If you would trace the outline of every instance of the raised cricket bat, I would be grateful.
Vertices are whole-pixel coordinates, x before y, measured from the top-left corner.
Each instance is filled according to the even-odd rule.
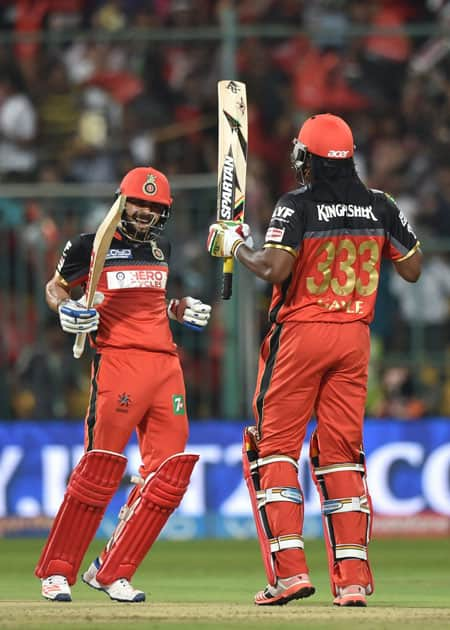
[[[238,222],[244,221],[248,135],[248,125],[246,87],[244,83],[232,80],[223,80],[218,82],[218,180],[217,203],[217,222],[224,222],[231,221]],[[223,276],[222,299],[230,299],[232,292],[233,258],[225,258],[223,266]]]
[[[104,265],[106,256],[116,229],[121,219],[126,200],[125,195],[120,195],[115,201],[97,230],[94,239],[86,290],[86,308],[92,307],[96,290]],[[84,350],[87,333],[77,333],[73,347],[73,356],[78,359],[82,356]]]

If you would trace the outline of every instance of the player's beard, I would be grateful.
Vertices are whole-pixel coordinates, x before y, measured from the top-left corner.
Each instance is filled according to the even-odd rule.
[[[312,177],[311,158],[310,153],[304,163],[296,172],[296,178],[299,185],[304,186],[310,184]]]
[[[153,230],[159,219],[159,215],[153,212],[144,214],[137,211],[132,215],[124,214],[121,223],[122,229],[131,240],[142,242],[147,242],[151,239]]]

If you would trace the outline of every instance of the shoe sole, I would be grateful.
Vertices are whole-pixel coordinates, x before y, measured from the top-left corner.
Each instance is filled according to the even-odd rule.
[[[95,586],[85,579],[84,575],[82,575],[82,581],[91,588],[98,591],[102,591],[104,590],[100,587],[97,587]]]
[[[361,598],[353,598],[349,599],[341,599],[337,601],[333,602],[335,606],[342,607],[367,607],[367,603],[365,599]]]
[[[110,596],[106,591],[104,591],[110,598],[112,601],[116,601],[122,603],[141,603],[145,601],[145,594],[141,595],[136,595],[134,599],[132,600],[128,600],[115,598]]]
[[[298,590],[291,593],[285,594],[282,596],[268,600],[255,601],[255,604],[259,606],[276,605],[284,605],[290,602],[290,601],[309,597],[315,593],[315,588],[311,585],[307,586],[304,586]]]
[[[95,586],[90,583],[85,579],[83,574],[82,581],[86,584],[91,588],[99,592],[103,592],[113,601],[124,603],[139,603],[144,602],[146,598],[145,593],[142,593],[142,595],[136,595],[135,599],[131,600],[121,599],[112,597],[104,588]]]
[[[72,600],[71,596],[67,594],[59,594],[53,598],[43,595],[44,598],[49,601],[66,602],[71,602]]]

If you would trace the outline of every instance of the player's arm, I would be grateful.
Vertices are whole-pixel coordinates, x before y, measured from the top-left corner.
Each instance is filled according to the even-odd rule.
[[[249,225],[229,222],[223,223],[217,223],[210,226],[207,248],[211,255],[222,257],[234,257],[256,275],[267,282],[274,284],[279,284],[285,281],[291,273],[297,254],[297,250],[302,238],[302,225],[301,214],[291,196],[287,194],[280,198],[274,210],[265,238],[264,249],[254,250]]]
[[[46,285],[45,292],[46,301],[50,309],[57,313],[59,305],[65,300],[69,300],[71,297],[70,289],[68,284],[56,270],[54,275]]]
[[[211,224],[207,246],[208,250],[213,256],[222,257],[234,257],[256,275],[267,282],[275,284],[283,282],[290,275],[295,259],[295,253],[288,248],[267,246],[260,250],[253,249],[253,240],[250,234],[249,225],[240,223],[235,225]]]
[[[278,248],[267,247],[261,250],[255,250],[244,244],[236,250],[235,257],[245,266],[257,276],[269,283],[276,284],[282,283],[290,275],[295,259],[293,254],[286,250]]]
[[[71,299],[71,287],[81,284],[87,277],[92,242],[85,238],[77,237],[73,242],[69,241],[66,245],[54,275],[46,285],[45,294],[47,303],[50,309],[58,313],[62,329],[66,332],[77,334],[81,332],[88,333],[97,330],[99,322],[99,312],[94,308],[86,308],[85,297],[78,301]],[[103,294],[97,293],[93,304],[99,304],[103,299]]]
[[[416,283],[421,274],[423,256],[419,245],[412,255],[402,260],[393,262],[394,267],[398,274],[405,280],[412,283]]]
[[[420,242],[408,222],[406,217],[397,205],[394,199],[385,192],[384,197],[388,214],[388,233],[389,235],[385,251],[387,255],[391,260],[396,271],[404,280],[414,283],[419,279],[421,273],[422,261],[422,253],[420,249]]]

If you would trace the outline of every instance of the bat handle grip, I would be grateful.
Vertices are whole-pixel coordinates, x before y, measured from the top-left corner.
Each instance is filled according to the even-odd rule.
[[[86,339],[86,333],[77,333],[73,347],[73,354],[74,358],[78,359],[83,355]]]
[[[233,258],[225,258],[223,265],[223,278],[222,295],[222,299],[227,300],[231,298],[232,292],[233,270],[233,262],[234,264]]]

